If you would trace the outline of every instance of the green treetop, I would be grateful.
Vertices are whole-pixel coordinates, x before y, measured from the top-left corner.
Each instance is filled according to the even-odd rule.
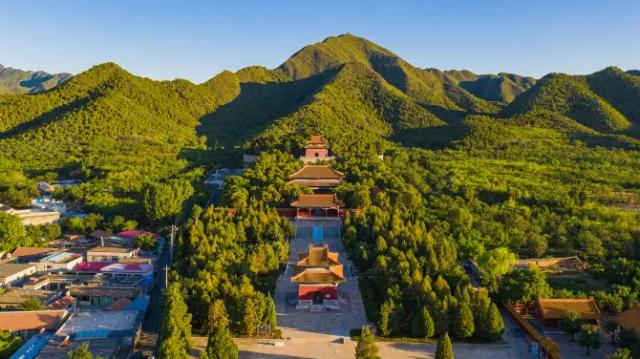
[[[376,346],[374,338],[371,332],[370,328],[366,326],[362,328],[362,332],[357,344],[356,348],[355,359],[379,359],[377,346]]]
[[[191,332],[191,316],[185,303],[181,291],[180,283],[174,282],[166,290],[165,299],[166,297],[164,319],[161,331],[162,339],[160,350],[161,357],[182,359],[188,357],[191,346],[190,342]]]
[[[601,345],[601,338],[598,326],[586,324],[582,326],[578,335],[578,344],[581,346],[586,348],[586,355],[589,356],[591,349],[598,349]]]
[[[201,359],[238,359],[238,350],[237,346],[233,341],[230,330],[227,326],[221,326],[216,326],[216,327],[211,335],[209,336],[206,349],[200,356]]]
[[[452,343],[447,332],[438,340],[436,350],[435,359],[453,359],[455,358],[453,350]]]

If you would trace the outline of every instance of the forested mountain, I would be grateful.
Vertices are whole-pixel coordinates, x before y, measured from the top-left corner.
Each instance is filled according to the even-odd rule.
[[[0,154],[5,168],[39,178],[80,174],[86,182],[74,195],[88,208],[105,213],[135,213],[140,204],[140,190],[146,182],[171,178],[185,173],[198,177],[202,167],[237,158],[243,147],[255,152],[276,148],[295,152],[310,132],[319,132],[330,138],[337,154],[358,151],[375,154],[389,147],[388,139],[404,145],[432,148],[487,147],[525,141],[519,128],[524,126],[559,131],[558,135],[589,140],[593,144],[613,143],[617,146],[638,146],[635,124],[638,120],[638,77],[612,68],[587,76],[550,75],[527,90],[536,80],[511,74],[477,75],[467,71],[443,71],[417,68],[391,52],[367,40],[351,35],[340,35],[303,48],[277,68],[249,67],[233,73],[226,71],[199,85],[184,80],[156,81],[135,76],[111,63],[95,66],[47,92],[29,95],[6,94],[0,96]],[[490,115],[490,119],[481,121],[464,118],[472,114]],[[512,137],[498,137],[494,133],[505,133]]]
[[[536,79],[529,77],[525,77],[515,74],[507,73],[503,73],[484,75],[478,75],[466,70],[459,71],[453,70],[443,72],[445,75],[453,79],[461,87],[476,96],[489,101],[498,101],[508,103],[514,100],[520,94],[528,89],[536,83]]]
[[[72,75],[67,73],[51,74],[41,71],[25,71],[0,65],[0,94],[9,93],[29,93],[31,94],[45,91],[54,87],[68,80]]]
[[[640,78],[626,73],[614,66],[587,76],[582,76],[559,74],[550,74],[543,78],[533,87],[506,107],[502,114],[506,116],[531,113],[535,114],[541,111],[546,111],[565,116],[585,126],[597,131],[606,133],[637,134],[640,114]]]

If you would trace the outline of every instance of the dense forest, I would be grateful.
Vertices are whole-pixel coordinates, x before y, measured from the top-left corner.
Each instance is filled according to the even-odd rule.
[[[590,75],[550,74],[539,80],[510,74],[478,75],[465,71],[443,71],[417,68],[382,47],[352,35],[341,35],[303,48],[276,69],[254,67],[220,74],[199,86],[183,80],[158,81],[137,77],[113,64],[99,65],[48,91],[33,95],[0,95],[0,202],[22,208],[35,193],[35,181],[74,178],[83,182],[58,194],[70,204],[101,216],[103,223],[125,226],[123,217],[148,226],[163,227],[177,216],[182,219],[172,286],[167,295],[164,354],[179,358],[190,345],[180,338],[192,331],[210,335],[214,344],[230,350],[228,334],[257,335],[266,324],[276,330],[272,293],[278,271],[286,259],[293,228],[273,210],[295,199],[302,189],[285,184],[287,175],[301,166],[295,158],[310,133],[326,136],[336,157],[335,167],[347,174],[347,182],[335,191],[351,207],[363,210],[345,219],[344,242],[356,265],[369,319],[377,325],[377,335],[427,337],[447,333],[457,340],[493,340],[503,331],[494,302],[529,301],[534,295],[594,296],[604,311],[616,313],[637,304],[640,298],[640,150],[640,75],[610,67]],[[589,275],[606,284],[598,289],[564,283],[535,271],[505,273],[503,264],[511,258],[577,255],[590,264]],[[238,165],[243,152],[260,154],[258,162],[241,176],[228,178],[219,205],[205,208],[210,195],[201,184],[207,170]],[[476,257],[485,266],[487,291],[474,291],[461,263]],[[624,344],[640,354],[635,337]],[[515,284],[523,280],[533,284],[525,289]]]

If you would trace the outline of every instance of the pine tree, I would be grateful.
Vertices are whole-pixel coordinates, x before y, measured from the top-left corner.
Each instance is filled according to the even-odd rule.
[[[487,321],[489,330],[489,337],[486,339],[496,340],[501,337],[505,329],[504,321],[495,303],[492,303],[489,309]]]
[[[475,330],[473,314],[468,304],[463,301],[458,304],[454,309],[453,318],[453,326],[452,330],[454,335],[459,338],[465,338],[469,337],[473,334]]]
[[[206,333],[210,335],[219,327],[229,327],[229,321],[224,302],[220,299],[216,299],[210,304],[208,312],[207,319]]]
[[[278,328],[277,327],[277,314],[274,300],[270,295],[267,299],[267,305],[265,313],[265,317],[264,321],[265,323],[270,325],[272,331],[273,331]]]
[[[374,338],[371,332],[370,328],[366,326],[362,328],[362,332],[357,344],[356,348],[355,359],[379,359],[377,346],[376,346]]]
[[[247,335],[255,335],[260,324],[260,320],[258,304],[254,298],[251,297],[246,299],[245,305],[243,319],[242,318],[244,333]]]
[[[412,332],[415,337],[426,338],[433,336],[435,329],[435,325],[433,320],[427,308],[423,307],[419,314],[420,315],[415,315],[412,321]]]
[[[161,357],[166,358],[174,358],[178,359],[187,358],[191,347],[190,343],[191,331],[191,316],[185,303],[181,292],[181,288],[179,282],[174,282],[167,287],[165,295],[166,299],[164,319],[161,332],[162,336],[162,342],[160,348]]]
[[[388,336],[392,333],[391,322],[394,309],[394,304],[392,300],[387,300],[382,304],[380,308],[380,312],[378,322],[378,329],[382,336]]]
[[[238,349],[232,338],[231,333],[228,327],[220,325],[215,328],[213,333],[209,336],[206,349],[200,356],[201,359],[238,359]]]
[[[71,351],[67,354],[67,358],[70,359],[92,359],[94,358],[87,344],[83,344]]]
[[[451,341],[447,332],[438,340],[436,350],[435,359],[453,359],[455,358],[453,350]]]

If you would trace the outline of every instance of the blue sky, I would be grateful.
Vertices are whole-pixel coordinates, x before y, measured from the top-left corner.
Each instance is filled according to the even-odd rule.
[[[138,75],[159,79],[185,78],[200,83],[225,69],[236,70],[249,65],[276,67],[304,45],[320,41],[329,36],[348,32],[367,38],[392,51],[417,66],[444,69],[468,69],[477,73],[512,72],[539,77],[549,72],[589,73],[613,64],[624,69],[640,68],[640,0],[616,0],[444,1],[351,1],[347,0],[289,1],[237,1],[87,0],[3,0],[0,4],[0,31],[3,35],[0,47],[0,64],[25,69],[78,73],[96,64],[111,61]]]

